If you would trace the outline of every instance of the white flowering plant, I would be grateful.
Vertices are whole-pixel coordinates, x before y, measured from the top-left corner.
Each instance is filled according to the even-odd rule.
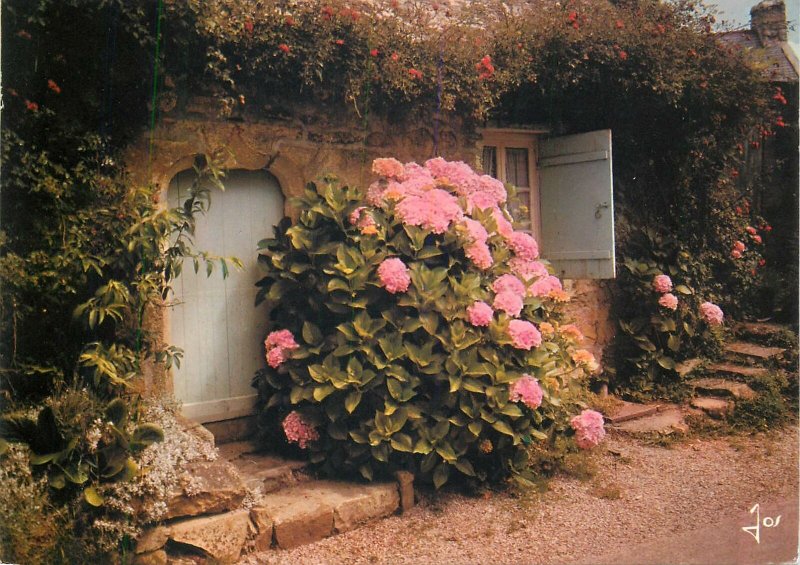
[[[273,330],[264,342],[268,367],[258,372],[253,382],[260,392],[262,427],[308,451],[310,459],[328,474],[357,473],[368,479],[404,468],[440,487],[455,473],[483,481],[514,477],[521,481],[531,480],[525,445],[573,433],[585,418],[570,427],[569,414],[578,410],[581,379],[569,377],[598,369],[591,354],[576,347],[581,334],[573,324],[562,324],[554,313],[556,303],[569,299],[558,280],[539,259],[537,242],[528,234],[514,229],[506,208],[507,190],[498,180],[476,173],[465,164],[436,158],[421,165],[377,158],[372,167],[378,178],[366,191],[340,186],[333,177],[312,185],[294,203],[300,217],[294,225],[286,218],[276,229],[276,236],[259,244],[267,274],[259,283],[258,301],[269,301]],[[601,424],[587,436],[599,441],[602,434]]]

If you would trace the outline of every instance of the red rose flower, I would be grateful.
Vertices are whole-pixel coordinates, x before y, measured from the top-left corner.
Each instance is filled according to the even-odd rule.
[[[53,91],[54,93],[59,94],[61,93],[61,89],[56,82],[51,79],[48,79],[47,85],[49,89]]]
[[[248,19],[249,20],[245,21],[243,25],[245,30],[247,34],[252,35],[254,31],[254,25],[253,21]]]
[[[286,44],[285,43],[281,43],[280,45],[279,43],[278,49],[284,53],[289,54],[291,51],[290,47]]]
[[[370,51],[370,55],[373,57],[377,57],[379,53],[379,50],[374,48]]]
[[[37,103],[29,101],[30,100],[25,100],[25,103],[27,110],[34,112],[38,111],[39,107]]]
[[[408,74],[413,78],[417,80],[418,80],[422,79],[423,75],[419,70],[413,68],[409,68],[408,70]]]

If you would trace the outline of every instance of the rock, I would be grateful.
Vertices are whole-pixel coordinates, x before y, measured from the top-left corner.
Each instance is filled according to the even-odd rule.
[[[169,531],[167,527],[159,526],[146,531],[138,538],[136,546],[135,553],[138,554],[149,552],[162,548],[168,540]]]
[[[699,409],[711,416],[718,419],[722,419],[727,415],[732,412],[734,406],[732,402],[727,400],[711,397],[699,397],[693,399],[691,402],[691,406]]]
[[[415,506],[415,495],[413,485],[414,475],[407,471],[397,471],[395,474],[398,484],[400,499],[400,505],[403,512],[406,512]]]
[[[728,363],[718,363],[720,364],[715,364],[708,367],[711,371],[718,373],[724,373],[738,376],[749,377],[762,377],[767,375],[769,371],[767,369],[760,367],[751,367]]]
[[[694,359],[689,359],[677,364],[675,367],[676,372],[682,377],[687,375],[695,371],[698,367],[702,365],[703,360],[699,358],[692,358]]]
[[[615,424],[644,417],[658,412],[662,405],[659,404],[642,404],[624,401],[621,401],[621,404],[614,408],[607,418],[610,423]]]
[[[158,549],[160,550],[146,552],[136,555],[132,565],[167,565],[167,555],[164,550]]]
[[[690,381],[690,385],[697,390],[712,394],[719,396],[731,396],[737,399],[743,399],[748,400],[753,398],[757,395],[749,386],[743,383],[728,380],[720,378],[703,378]]]
[[[735,343],[730,343],[725,346],[725,351],[740,356],[753,357],[757,359],[764,360],[780,356],[786,349],[775,347],[766,347],[744,342],[733,342]]]
[[[196,518],[192,518],[171,524],[169,538],[174,542],[191,546],[200,550],[216,561],[227,563],[234,562],[238,559],[247,538],[250,515],[249,510],[239,510],[218,515]]]
[[[257,551],[264,551],[270,548],[272,544],[274,526],[273,521],[266,509],[261,507],[255,507],[250,510],[250,518],[255,528],[254,544]]]
[[[309,464],[303,461],[288,460],[274,455],[247,453],[232,461],[247,487],[262,494],[273,492],[283,487],[297,483],[306,478],[302,472]]]
[[[772,323],[754,322],[750,323],[746,322],[735,324],[735,329],[737,333],[754,336],[763,337],[768,337],[778,335],[790,331],[788,327]]]
[[[633,420],[629,420],[619,424],[615,424],[612,428],[629,433],[653,433],[670,434],[675,432],[684,433],[688,431],[688,426],[685,422],[681,410],[675,406],[669,406],[663,410],[647,416]]]
[[[187,465],[180,480],[181,490],[172,493],[167,501],[168,508],[167,519],[213,513],[225,512],[237,508],[246,495],[246,488],[236,470],[230,463],[218,460],[210,462],[206,461],[193,462]]]
[[[333,507],[319,500],[315,494],[301,487],[295,487],[265,495],[261,504],[273,521],[275,541],[280,549],[288,549],[317,541],[329,536],[333,531],[334,516]]]
[[[334,505],[334,527],[337,532],[342,533],[354,529],[365,522],[392,514],[396,511],[400,503],[400,498],[396,482],[387,484],[377,484],[356,487],[361,492],[354,495],[346,496],[339,503]]]

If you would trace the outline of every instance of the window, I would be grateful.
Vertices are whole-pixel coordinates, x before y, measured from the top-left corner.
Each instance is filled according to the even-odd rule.
[[[480,149],[481,165],[484,173],[516,186],[519,204],[511,206],[511,213],[522,229],[530,232],[538,240],[543,257],[549,260],[560,278],[585,279],[611,278],[615,277],[614,226],[612,176],[611,130],[607,130],[557,137],[545,137],[543,131],[492,128],[483,130],[483,141]]]
[[[538,192],[536,170],[536,137],[539,132],[531,130],[486,129],[482,131],[483,141],[481,152],[481,165],[483,172],[504,182],[514,185],[517,189],[517,202],[512,204],[510,212],[523,230],[531,232],[537,239],[539,234],[538,201]]]

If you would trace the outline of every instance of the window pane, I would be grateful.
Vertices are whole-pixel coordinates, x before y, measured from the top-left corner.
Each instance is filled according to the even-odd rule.
[[[529,187],[528,170],[528,148],[506,148],[506,182],[514,185],[518,187]]]
[[[522,229],[530,229],[530,190],[518,190],[515,198],[509,201],[509,210],[514,220],[522,224]]]
[[[484,174],[497,178],[497,151],[495,146],[484,146],[482,152],[481,162]]]

